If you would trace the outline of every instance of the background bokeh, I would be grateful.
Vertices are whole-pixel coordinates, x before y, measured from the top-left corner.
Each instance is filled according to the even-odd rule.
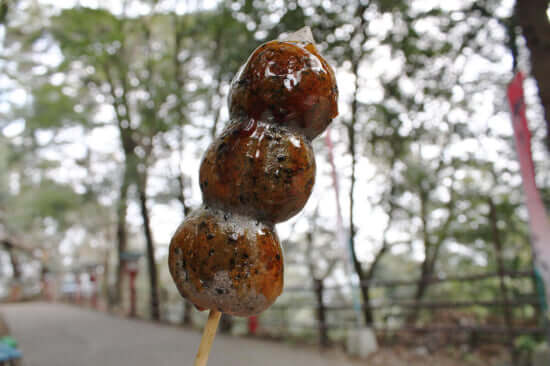
[[[183,1],[84,1],[3,0],[0,15],[0,241],[0,297],[13,300],[15,282],[19,299],[45,295],[40,280],[49,281],[49,297],[83,301],[95,296],[99,306],[123,313],[129,308],[128,278],[122,253],[143,254],[137,265],[138,316],[201,326],[201,315],[181,300],[167,270],[167,248],[171,236],[186,214],[201,204],[198,169],[202,153],[228,121],[226,98],[232,77],[254,48],[263,42],[306,25],[312,28],[319,49],[336,69],[340,94],[339,111],[329,131],[314,141],[318,169],[315,190],[302,214],[277,227],[285,252],[285,292],[271,310],[262,315],[259,323],[266,334],[324,343],[342,341],[346,330],[359,322],[373,326],[386,336],[396,329],[481,329],[479,334],[523,352],[542,340],[541,332],[506,333],[511,326],[538,330],[543,327],[541,307],[535,284],[526,212],[505,92],[515,64],[529,74],[529,52],[514,16],[514,1],[299,0]],[[547,208],[550,204],[550,165],[545,145],[545,123],[535,79],[527,78],[525,85],[537,183]],[[246,332],[246,320],[226,319],[226,331]],[[475,344],[458,336],[458,342],[476,348]],[[436,342],[455,342],[440,336]]]

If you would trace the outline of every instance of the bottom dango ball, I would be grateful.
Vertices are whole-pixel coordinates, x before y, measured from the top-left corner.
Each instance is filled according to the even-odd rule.
[[[237,316],[249,316],[257,314],[269,307],[282,292],[283,284],[283,259],[279,241],[273,227],[264,224],[246,216],[234,215],[218,210],[207,208],[201,208],[192,213],[180,226],[171,240],[169,252],[169,266],[170,272],[181,295],[189,300],[199,309],[210,309]]]

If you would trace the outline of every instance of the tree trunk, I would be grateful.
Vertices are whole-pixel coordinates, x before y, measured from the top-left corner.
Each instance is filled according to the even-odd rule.
[[[349,243],[351,250],[351,255],[355,272],[359,278],[359,287],[361,291],[361,296],[363,303],[363,317],[366,325],[368,326],[372,325],[373,321],[372,310],[370,306],[370,302],[369,287],[365,285],[366,278],[361,263],[357,257],[357,253],[355,249],[355,234],[356,232],[353,212],[355,204],[354,191],[355,193],[355,168],[357,164],[357,161],[355,149],[355,114],[357,110],[357,100],[354,100],[352,104],[352,120],[348,128],[349,149],[351,156],[351,182],[349,196]]]
[[[353,70],[356,78],[355,87],[354,98],[352,102],[352,107],[351,120],[347,127],[349,146],[349,151],[352,160],[351,164],[351,168],[349,200],[349,243],[351,250],[351,255],[354,269],[359,279],[361,296],[362,296],[364,320],[367,326],[372,325],[373,318],[370,304],[369,287],[363,286],[365,279],[365,273],[359,260],[358,259],[355,247],[355,238],[356,232],[354,220],[354,208],[355,202],[354,197],[354,193],[356,181],[356,170],[357,158],[356,154],[355,127],[357,119],[358,106],[357,97],[359,86],[358,77],[359,79],[358,70],[359,59],[354,63]]]
[[[22,275],[21,272],[18,258],[16,253],[15,252],[13,244],[8,240],[3,240],[2,243],[7,251],[9,255],[11,267],[12,267],[12,273],[13,279],[17,281],[21,280]]]
[[[421,274],[419,280],[418,280],[414,298],[415,303],[419,303],[424,296],[428,287],[428,279],[430,275],[428,263],[426,257],[422,264]],[[417,322],[418,315],[420,308],[415,306],[406,317],[406,324],[413,324]]]
[[[13,243],[8,240],[3,240],[2,242],[9,255],[13,274],[13,281],[11,285],[11,292],[9,298],[10,301],[19,301],[21,298],[21,281],[22,275],[18,258]]]
[[[12,8],[15,8],[17,4],[18,0],[5,0],[0,3],[0,25],[6,25],[6,24],[8,20],[8,14]]]
[[[160,320],[159,295],[158,284],[158,277],[156,265],[154,245],[150,223],[150,218],[147,206],[146,187],[145,179],[138,177],[138,184],[137,184],[140,207],[143,222],[143,226],[146,242],[146,252],[150,286],[150,304],[151,318],[154,320]]]
[[[389,213],[389,218],[388,225],[384,231],[384,235],[383,242],[381,247],[376,254],[374,259],[370,265],[370,267],[364,277],[364,279],[361,283],[361,289],[364,302],[364,314],[367,326],[374,326],[374,311],[371,305],[370,298],[370,286],[369,282],[373,280],[377,269],[380,262],[382,258],[388,249],[388,243],[386,239],[386,235],[390,227],[393,214],[393,206],[392,204]],[[392,191],[394,190],[392,185]]]
[[[550,65],[550,23],[548,18],[547,11],[549,4],[548,0],[517,0],[515,10],[515,14],[521,28],[530,52],[530,58],[532,69],[532,73],[537,82],[540,100],[543,108],[547,129],[547,146],[550,150],[550,68],[547,66]]]
[[[355,237],[356,233],[354,219],[354,192],[356,180],[356,166],[357,162],[355,132],[355,128],[357,121],[359,109],[358,101],[359,83],[359,65],[363,56],[363,52],[359,50],[359,53],[352,56],[352,72],[355,76],[354,91],[351,109],[351,120],[347,126],[347,130],[349,142],[349,151],[352,160],[351,165],[351,180],[349,196],[350,205],[349,212],[349,228],[350,234],[349,243],[351,251],[351,255],[354,268],[359,278],[360,284],[365,281],[365,273],[359,260],[355,249]],[[355,16],[360,20],[354,36],[359,38],[361,43],[364,41],[365,21],[364,13],[368,5],[362,4],[358,6]],[[363,303],[363,312],[366,325],[372,325],[373,318],[369,303],[369,289],[360,285]]]
[[[314,278],[314,287],[317,303],[317,314],[319,337],[319,343],[322,349],[326,349],[329,345],[328,329],[326,321],[326,309],[325,304],[323,298],[324,287],[323,280],[321,279]]]
[[[348,127],[348,135],[350,146],[349,148],[352,159],[351,184],[349,196],[350,204],[349,218],[350,234],[349,240],[350,240],[351,255],[354,269],[359,279],[363,308],[362,306],[365,325],[372,326],[374,318],[372,309],[370,305],[370,291],[369,286],[365,284],[367,280],[366,275],[358,258],[355,247],[355,237],[356,233],[354,221],[354,190],[356,181],[356,177],[355,173],[356,169],[355,133],[354,129],[355,121],[355,117],[352,117],[352,122]],[[356,110],[356,100],[352,104],[352,110]]]
[[[537,301],[533,306],[534,310],[534,319],[536,319],[538,325],[539,324],[544,323],[545,318],[545,314],[544,314],[541,302]],[[531,271],[532,273],[530,277],[531,283],[531,285],[533,289],[533,296],[537,296],[537,289],[538,283],[536,273],[536,268],[534,260],[535,259],[532,255],[531,262]]]
[[[425,294],[428,287],[428,279],[431,275],[431,269],[434,267],[429,263],[435,263],[435,258],[432,258],[431,252],[432,244],[429,238],[427,221],[428,221],[427,201],[428,197],[426,192],[420,191],[419,198],[420,196],[422,230],[424,249],[424,258],[421,267],[421,273],[417,285],[414,297],[414,301],[417,303],[421,301]],[[414,307],[410,312],[406,318],[406,324],[414,324],[417,320],[420,307]]]
[[[222,316],[220,322],[220,333],[225,334],[230,334],[232,330],[233,326],[233,318],[231,315],[227,314],[222,314]]]
[[[354,221],[354,191],[356,180],[355,172],[356,170],[355,134],[354,128],[355,122],[355,117],[352,117],[352,122],[348,127],[348,135],[350,146],[349,148],[352,160],[351,183],[349,197],[350,202],[349,221],[350,232],[349,243],[351,249],[351,253],[354,269],[359,279],[359,284],[363,306],[363,313],[364,321],[367,326],[371,326],[373,322],[373,317],[372,310],[370,306],[370,300],[369,287],[365,285],[366,278],[362,265],[357,256],[355,245],[355,237],[356,233]],[[356,105],[356,101],[354,101],[353,105]],[[352,105],[352,110],[356,109]]]
[[[4,24],[7,18],[8,10],[9,10],[7,1],[0,3],[0,24]]]
[[[184,190],[185,189],[184,178],[183,172],[180,172],[177,179],[179,187],[178,198],[182,206],[183,213],[185,218],[188,216],[192,209],[188,206],[187,201],[185,197]]]
[[[101,292],[101,296],[108,301],[109,301],[109,281],[111,270],[109,266],[110,260],[110,252],[107,248],[105,251],[103,266],[104,270],[103,271],[102,277]]]
[[[12,268],[13,274],[13,278],[18,281],[21,280],[21,272],[19,262],[16,254],[14,250],[12,248],[10,251],[10,260]]]
[[[187,326],[192,326],[192,318],[193,304],[189,301],[185,299],[184,299],[183,303],[182,301],[183,310],[181,322],[182,325]]]
[[[435,266],[442,243],[442,239],[436,243],[426,243],[427,249],[425,252],[425,257],[421,267],[421,274],[419,279],[414,297],[414,301],[418,303],[423,299],[429,287],[430,283],[429,279],[432,277],[435,271]],[[421,307],[414,307],[409,314],[406,319],[407,324],[412,324],[416,322]],[[431,251],[429,249],[433,247]]]
[[[125,264],[122,258],[122,253],[126,251],[127,247],[127,240],[126,221],[128,202],[128,191],[130,183],[129,174],[130,176],[129,167],[125,166],[125,171],[119,192],[119,200],[117,204],[117,249],[118,261],[116,273],[115,292],[112,297],[112,305],[120,305],[122,300],[122,285],[125,268]]]
[[[363,301],[363,313],[365,321],[365,325],[368,326],[373,326],[374,324],[374,317],[373,310],[371,306],[370,297],[370,286],[361,284],[360,289],[361,287],[361,293]]]
[[[416,289],[414,297],[414,302],[419,303],[424,296],[428,287],[428,280],[429,274],[427,262],[427,258],[425,258],[422,264],[420,277],[417,283]],[[407,324],[412,324],[416,323],[420,309],[418,306],[411,309],[405,320]]]
[[[41,263],[40,279],[41,287],[41,297],[46,300],[48,301],[50,300],[49,296],[49,292],[47,286],[47,278],[49,271],[48,267],[43,263]]]
[[[497,215],[495,206],[493,201],[490,197],[488,201],[489,205],[489,218],[492,234],[493,243],[495,248],[495,254],[501,294],[501,299],[504,305],[504,314],[508,340],[508,348],[510,352],[513,365],[517,365],[518,361],[518,355],[516,351],[516,347],[514,345],[514,335],[512,327],[512,315],[508,300],[508,293],[504,278],[504,265],[502,255],[502,243],[500,237],[500,233],[497,224]]]
[[[104,63],[103,68],[110,88],[110,92],[113,99],[113,108],[115,112],[120,136],[121,144],[124,152],[125,160],[124,173],[119,191],[119,200],[117,204],[117,249],[118,261],[116,274],[115,293],[109,297],[111,305],[120,305],[122,301],[122,285],[125,268],[125,264],[121,255],[127,248],[127,224],[126,220],[128,201],[128,191],[129,187],[132,183],[133,175],[135,169],[134,162],[132,158],[136,144],[133,140],[131,128],[123,126],[126,121],[130,126],[130,117],[128,105],[123,103],[115,92],[117,86],[113,78],[111,68],[109,63]],[[126,109],[126,115],[121,114],[121,105]]]

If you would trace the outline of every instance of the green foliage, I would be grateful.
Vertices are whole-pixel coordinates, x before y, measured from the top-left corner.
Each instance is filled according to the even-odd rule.
[[[518,351],[523,352],[531,353],[536,349],[539,344],[539,343],[534,337],[527,335],[520,335],[522,336],[518,336],[515,340],[514,345]]]
[[[246,24],[236,20],[230,10],[226,7],[222,5],[214,12],[206,13],[198,18],[196,27],[200,27],[201,31],[201,37],[205,42],[205,48],[207,59],[210,62],[213,69],[217,69],[220,76],[226,81],[231,79],[243,62],[258,45],[258,41],[254,37],[254,33],[248,30]]]
[[[59,41],[59,44],[64,54],[69,57],[74,59],[85,58],[92,64],[101,64],[109,60],[113,61],[116,56],[120,51],[124,36],[123,24],[121,20],[105,9],[95,9],[80,7],[79,8],[67,9],[63,10],[60,14],[52,19],[52,25],[50,30],[55,38]]]
[[[379,9],[381,13],[390,12],[398,12],[406,14],[406,13],[409,9],[409,5],[410,3],[409,1],[399,0],[377,0],[379,1],[375,1],[375,2]]]
[[[68,216],[71,211],[77,211],[83,199],[74,192],[73,188],[67,185],[60,184],[50,180],[45,180],[36,185],[24,186],[16,197],[12,197],[12,209],[9,216],[12,223],[19,227],[24,231],[32,228],[33,224],[41,224],[42,220],[47,218],[52,219],[59,224],[59,230],[64,230],[71,224],[68,220]]]
[[[61,85],[44,84],[38,86],[33,90],[32,105],[25,119],[26,127],[32,131],[39,129],[58,129],[74,125],[89,125],[86,116],[82,113],[77,112],[77,107],[80,102],[62,90],[67,86]]]

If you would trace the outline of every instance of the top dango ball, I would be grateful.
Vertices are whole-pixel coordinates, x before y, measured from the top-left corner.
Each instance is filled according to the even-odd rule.
[[[296,130],[311,139],[322,133],[327,126],[338,113],[337,106],[337,100],[338,92],[334,72],[330,66],[317,51],[313,43],[303,42],[281,41],[271,41],[257,48],[233,80],[229,97],[230,114],[232,119],[240,119],[251,118],[279,124]]]

